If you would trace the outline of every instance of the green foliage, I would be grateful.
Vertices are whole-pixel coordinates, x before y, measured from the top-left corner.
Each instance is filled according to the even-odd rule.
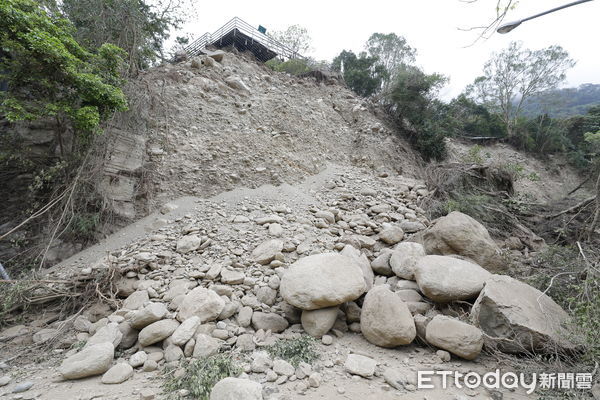
[[[290,362],[293,366],[297,366],[301,362],[305,362],[310,364],[318,358],[318,354],[315,349],[316,341],[313,337],[306,335],[296,339],[292,339],[278,340],[275,344],[265,347],[266,351],[273,357],[282,359]]]
[[[537,94],[523,102],[523,115],[532,118],[540,115],[547,114],[554,118],[565,118],[573,116],[584,115],[588,112],[590,108],[600,105],[600,84],[595,84],[587,83],[574,88],[566,88],[550,90]]]
[[[16,283],[0,283],[0,328],[6,323],[8,323],[10,314],[15,311],[15,307],[17,307],[21,304],[24,304],[24,300],[31,294],[30,285],[28,281],[23,280]]]
[[[357,56],[354,52],[344,50],[332,61],[332,68],[334,71],[341,72],[346,83],[352,90],[361,96],[367,97],[377,93],[381,90],[384,81],[388,79],[389,74],[385,67],[379,63],[379,59],[375,57],[369,57],[366,52],[362,52]]]
[[[168,38],[170,29],[179,27],[183,19],[177,11],[182,6],[181,1],[171,1],[163,5],[161,1],[148,2],[144,0],[63,0],[61,9],[76,28],[74,35],[79,42],[89,49],[97,49],[105,43],[110,43],[125,50],[129,64],[130,72],[134,73],[141,69],[147,68],[162,58],[163,46],[164,41]]]
[[[485,106],[476,103],[465,95],[461,94],[450,102],[444,111],[445,122],[451,132],[452,136],[487,137],[503,137],[506,132],[506,127],[498,114],[492,113]]]
[[[414,131],[410,138],[414,146],[426,160],[431,159],[442,159],[445,155],[445,139],[448,130],[444,123],[443,105],[436,101],[435,97],[439,89],[447,80],[444,76],[437,74],[426,74],[417,67],[405,65],[397,71],[395,79],[386,98],[389,112],[398,120],[407,120],[410,124]]]
[[[486,220],[482,218],[483,214],[489,214],[489,211],[484,206],[492,203],[492,199],[487,195],[461,194],[455,196],[444,203],[443,212],[441,215],[446,215],[453,211],[458,211],[468,215],[478,220]]]
[[[106,45],[101,47],[96,54],[89,53],[78,44],[72,36],[73,28],[67,20],[51,16],[33,0],[5,0],[0,5],[0,72],[0,79],[8,82],[9,91],[0,93],[0,114],[4,114],[9,121],[30,120],[44,117],[65,118],[80,132],[93,132],[98,126],[101,120],[115,111],[126,110],[126,99],[121,89],[113,85],[119,82],[118,67],[122,62],[122,52],[114,46]]]
[[[267,34],[296,53],[302,54],[310,50],[311,42],[312,40],[307,29],[299,25],[293,25],[282,31],[275,31]]]
[[[405,38],[394,33],[385,34],[379,33],[374,33],[368,40],[365,46],[369,55],[378,60],[377,63],[381,65],[388,73],[384,78],[384,83],[386,87],[394,78],[397,71],[404,65],[412,64],[415,60],[416,50],[409,46]]]
[[[484,160],[484,155],[482,155],[483,147],[479,145],[475,145],[471,147],[470,147],[467,154],[463,159],[462,161],[466,163],[475,164],[479,164],[479,165],[483,164]]]
[[[283,62],[277,59],[272,59],[267,62],[266,65],[275,71],[288,73],[292,75],[299,75],[310,71],[312,69],[305,60],[299,59],[291,59]]]
[[[567,70],[576,64],[561,46],[552,46],[538,50],[523,49],[521,43],[511,42],[508,48],[499,53],[494,53],[484,66],[483,71],[483,76],[478,77],[471,86],[467,89],[467,93],[474,99],[500,115],[507,129],[507,133],[509,137],[513,135],[517,120],[521,115],[523,103],[532,96],[541,92],[555,88],[565,79]]]
[[[540,290],[543,291],[572,315],[572,322],[569,326],[572,330],[573,340],[584,345],[586,350],[580,355],[580,361],[591,366],[600,358],[600,277],[595,269],[589,267],[577,248],[566,246],[549,246],[546,250],[540,253],[534,260],[532,275],[528,279],[529,283]],[[594,257],[597,261],[597,254],[588,254],[588,262],[593,262]]]
[[[183,374],[176,374],[177,369],[170,370],[166,371],[166,380],[163,386],[168,399],[184,399],[179,394],[180,389],[189,391],[189,395],[184,398],[191,398],[201,400],[208,400],[213,386],[219,381],[227,377],[236,376],[241,373],[241,369],[235,365],[230,356],[223,354],[218,354],[206,358],[202,358],[187,362],[181,366],[184,370]]]

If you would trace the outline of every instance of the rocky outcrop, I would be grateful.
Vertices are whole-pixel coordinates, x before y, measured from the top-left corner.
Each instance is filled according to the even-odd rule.
[[[494,272],[506,270],[508,266],[506,261],[501,255],[500,249],[491,238],[486,228],[479,222],[467,215],[454,210],[446,216],[439,218],[432,227],[423,232],[422,240],[427,254],[442,255],[460,255],[469,258],[483,267],[488,270]]]
[[[513,353],[534,352],[538,353],[545,352],[553,353],[557,351],[572,350],[577,346],[569,339],[573,338],[566,329],[569,319],[568,314],[547,295],[526,284],[508,276],[494,275],[487,279],[484,287],[472,308],[471,317],[475,324],[480,327],[487,336],[486,343],[505,352]]]

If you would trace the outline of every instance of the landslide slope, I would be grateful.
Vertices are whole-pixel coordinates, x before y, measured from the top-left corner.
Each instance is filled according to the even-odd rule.
[[[319,82],[314,78],[301,78],[273,71],[243,55],[226,53],[220,63],[204,56],[181,63],[161,66],[144,73],[128,91],[132,93],[130,112],[117,116],[109,129],[104,170],[98,186],[117,213],[129,219],[138,218],[149,213],[165,202],[184,195],[206,197],[238,187],[254,188],[264,184],[297,183],[307,176],[316,174],[330,164],[365,167],[381,173],[387,171],[415,177],[422,162],[405,141],[394,133],[394,128],[385,118],[384,113],[340,84]]]

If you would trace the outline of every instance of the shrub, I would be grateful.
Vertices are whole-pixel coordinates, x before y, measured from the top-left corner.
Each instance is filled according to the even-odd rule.
[[[549,247],[534,259],[533,272],[527,279],[531,285],[543,291],[572,315],[572,323],[570,327],[573,333],[573,339],[582,343],[585,348],[578,361],[582,362],[587,365],[593,365],[596,360],[600,359],[600,278],[595,268],[591,267],[594,258],[597,265],[598,254],[587,254],[588,260],[584,260],[578,249],[570,246],[553,246]]]
[[[267,352],[273,357],[282,359],[290,362],[293,366],[297,366],[301,362],[311,363],[319,357],[315,349],[316,340],[310,336],[305,335],[295,339],[279,340],[274,344],[266,347]]]
[[[167,371],[167,379],[163,386],[168,395],[167,399],[176,399],[183,398],[178,392],[182,390],[187,390],[190,394],[185,398],[191,398],[201,400],[208,400],[213,386],[222,379],[232,376],[236,376],[241,373],[241,369],[235,365],[230,356],[222,354],[216,355],[191,361],[182,365],[183,373],[176,373],[177,369]]]
[[[288,73],[292,75],[299,75],[310,71],[311,69],[307,62],[301,59],[291,59],[284,62],[277,59],[272,59],[267,62],[266,65],[275,71]]]

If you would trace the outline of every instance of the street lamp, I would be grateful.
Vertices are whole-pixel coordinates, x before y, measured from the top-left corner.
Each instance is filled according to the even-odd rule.
[[[505,34],[511,31],[517,27],[522,23],[529,20],[551,13],[556,11],[576,5],[586,2],[593,1],[591,0],[579,0],[568,4],[558,7],[552,9],[529,17],[519,20],[503,24],[497,28],[497,33]]]

